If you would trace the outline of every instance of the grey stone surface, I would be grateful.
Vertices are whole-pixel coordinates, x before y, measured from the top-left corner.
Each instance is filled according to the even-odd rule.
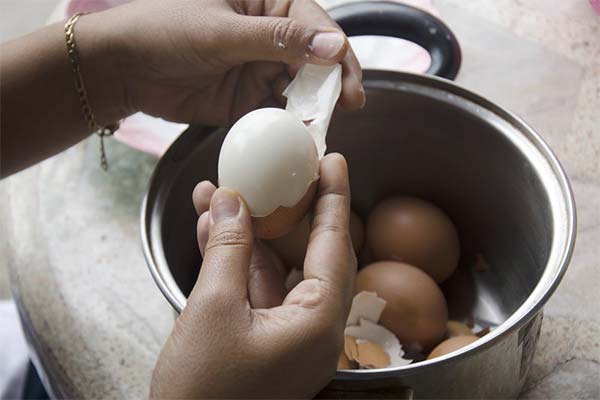
[[[139,242],[139,207],[149,175],[156,160],[113,141],[108,146],[111,168],[109,173],[103,173],[98,164],[98,139],[93,137],[62,154],[7,180],[8,191],[0,216],[7,230],[2,234],[10,238],[11,252],[8,262],[13,285],[25,324],[35,335],[33,342],[49,379],[56,384],[56,394],[79,398],[92,397],[129,398],[135,393],[137,397],[145,395],[156,356],[174,321],[174,314],[154,284],[147,270]]]
[[[138,224],[139,204],[155,160],[113,142],[109,143],[110,173],[104,174],[97,165],[97,140],[92,138],[56,157],[0,183],[0,239],[0,264],[10,267],[13,287],[23,305],[23,314],[34,335],[33,339],[50,378],[61,385],[62,392],[70,397],[135,398],[144,396],[158,350],[173,322],[173,313],[150,278],[140,250]],[[457,82],[516,112],[533,125],[555,150],[571,178],[576,197],[579,216],[578,242],[570,268],[555,294],[547,304],[540,339],[522,398],[600,398],[600,314],[599,286],[600,279],[600,21],[585,1],[539,0],[433,0],[446,22],[457,34],[464,49],[464,65]],[[1,1],[2,39],[29,31],[43,20],[37,13],[49,12],[51,0]],[[5,15],[12,15],[24,24],[4,25]],[[0,296],[6,293],[5,279],[0,271]],[[25,12],[37,6],[33,14]]]

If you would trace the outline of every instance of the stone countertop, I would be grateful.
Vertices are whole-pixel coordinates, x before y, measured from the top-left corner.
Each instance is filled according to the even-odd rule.
[[[112,169],[107,175],[98,168],[97,138],[91,138],[65,152],[0,183],[0,233],[2,250],[11,274],[11,285],[32,344],[57,396],[76,398],[138,398],[147,394],[151,371],[159,350],[174,321],[174,313],[152,281],[141,252],[139,237],[139,207],[155,160],[111,140],[107,145]],[[481,0],[473,3],[460,0],[434,0],[445,22],[456,32],[463,49],[463,66],[457,82],[518,113],[536,128],[555,151],[571,178],[579,211],[578,241],[571,265],[561,285],[546,306],[542,333],[522,398],[600,398],[600,314],[600,291],[596,290],[600,280],[600,104],[600,20],[585,1],[539,0]]]

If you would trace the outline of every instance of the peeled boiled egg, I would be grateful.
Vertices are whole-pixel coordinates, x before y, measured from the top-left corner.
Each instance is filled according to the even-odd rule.
[[[274,108],[263,108],[248,113],[235,123],[227,135],[221,149],[218,166],[219,184],[235,190],[243,196],[252,216],[258,238],[275,238],[288,233],[304,216],[314,196],[319,175],[319,160],[315,143],[310,134],[302,122],[286,110]]]
[[[451,220],[441,209],[431,203],[415,197],[391,197],[379,203],[369,216],[367,227],[367,240],[376,260],[394,260],[408,263],[423,270],[439,283],[447,279],[457,267],[460,255],[460,245],[457,231]]]
[[[295,268],[299,269],[303,268],[305,258],[311,231],[311,220],[312,216],[309,214],[304,217],[293,229],[292,231],[281,237],[268,241],[270,245],[282,259],[285,265],[289,268]],[[364,225],[361,219],[355,212],[351,211],[350,220],[350,231],[353,247],[357,255],[362,247],[364,242]]]
[[[306,213],[315,195],[319,173],[319,163],[325,152],[325,139],[329,122],[341,90],[341,65],[321,66],[306,64],[299,71],[283,94],[289,99],[286,109],[266,108],[255,110],[243,116],[231,128],[224,141],[220,152],[218,165],[219,185],[237,191],[245,201],[251,214],[257,238],[269,239],[279,237],[291,231]]]
[[[427,358],[429,360],[453,352],[474,342],[480,338],[472,335],[462,335],[450,338],[444,341],[434,348]]]
[[[445,337],[447,318],[447,306],[444,296],[435,282],[423,271],[408,264],[390,261],[384,261],[371,264],[360,270],[357,275],[355,288],[357,292],[363,291],[372,292],[387,302],[378,323],[394,333],[402,344],[412,351],[428,350],[440,342]]]

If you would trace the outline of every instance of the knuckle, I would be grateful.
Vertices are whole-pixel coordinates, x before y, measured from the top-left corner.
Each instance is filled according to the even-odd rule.
[[[227,230],[220,231],[214,234],[210,237],[206,246],[206,250],[207,252],[214,248],[229,247],[237,247],[250,248],[251,244],[250,238],[243,232],[238,230],[232,229],[225,229]]]
[[[280,19],[275,22],[272,30],[273,34],[272,38],[274,47],[277,48],[285,49],[291,44],[302,38],[302,30],[299,23],[292,19]]]
[[[340,238],[346,242],[351,244],[351,238],[349,230],[333,222],[322,222],[313,228],[313,233],[314,237],[318,237],[328,235],[334,235]]]

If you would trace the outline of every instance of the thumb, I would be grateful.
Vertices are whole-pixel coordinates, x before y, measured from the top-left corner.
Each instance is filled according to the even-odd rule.
[[[209,216],[211,221],[206,246],[204,252],[204,258],[197,284],[199,290],[193,291],[202,294],[211,293],[221,296],[227,294],[227,298],[237,297],[243,301],[247,301],[248,274],[252,251],[252,246],[254,241],[250,214],[245,204],[237,193],[229,189],[219,188],[213,194],[210,205]]]
[[[238,58],[230,61],[238,63],[257,61],[268,61],[283,62],[287,64],[298,64],[311,63],[325,65],[331,65],[342,61],[349,47],[346,35],[340,30],[330,26],[315,27],[295,19],[275,17],[243,17],[243,28],[239,33],[240,37],[234,40],[235,46],[240,48],[233,52],[228,52],[230,57]]]

